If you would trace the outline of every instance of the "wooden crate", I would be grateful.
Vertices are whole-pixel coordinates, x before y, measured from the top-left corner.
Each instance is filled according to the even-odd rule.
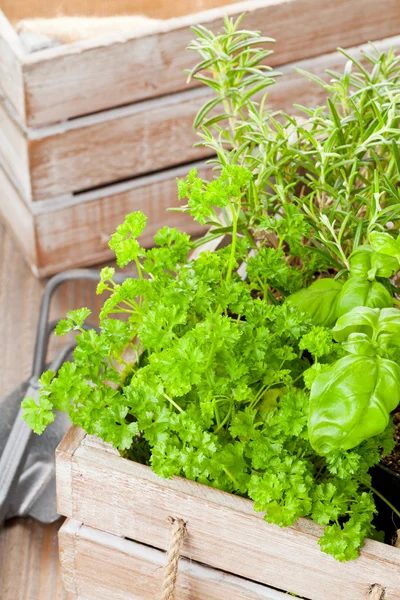
[[[170,517],[186,521],[187,529],[182,554],[187,560],[181,561],[177,599],[203,600],[236,599],[280,599],[285,591],[313,600],[363,600],[370,599],[400,600],[400,550],[368,539],[359,558],[342,564],[320,551],[318,540],[323,528],[305,519],[299,519],[295,526],[281,529],[264,521],[262,514],[254,513],[252,501],[180,478],[165,480],[158,477],[147,467],[122,458],[113,448],[73,426],[56,452],[58,511],[69,518],[60,535],[61,561],[65,587],[69,591],[89,600],[136,600],[157,599],[161,590],[162,570],[170,536]]]
[[[127,212],[139,208],[151,214],[152,231],[168,221],[196,234],[199,227],[183,215],[166,216],[165,207],[177,204],[174,178],[188,171],[193,162],[202,162],[210,157],[210,149],[192,147],[197,138],[191,126],[197,111],[211,93],[193,82],[188,86],[182,70],[192,65],[197,58],[184,50],[194,35],[189,26],[201,22],[213,30],[221,29],[224,13],[235,17],[247,10],[246,27],[260,30],[278,40],[269,63],[286,74],[270,92],[270,107],[290,110],[293,102],[315,104],[323,98],[323,92],[298,75],[293,69],[295,65],[322,75],[325,68],[341,68],[345,60],[334,51],[339,46],[349,48],[358,57],[362,45],[371,40],[384,40],[377,43],[383,50],[399,44],[399,13],[398,0],[335,0],[250,0],[234,3],[224,0],[181,0],[177,2],[137,0],[50,2],[35,0],[4,0],[0,14],[0,211],[36,275],[46,275],[68,267],[94,263],[112,256],[105,241]],[[57,11],[77,15],[92,12],[94,4],[98,15],[140,13],[161,19],[151,33],[114,34],[30,52],[13,27],[14,21],[25,16],[52,16]]]

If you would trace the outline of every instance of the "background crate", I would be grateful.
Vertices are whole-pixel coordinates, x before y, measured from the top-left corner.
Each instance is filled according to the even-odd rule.
[[[291,110],[292,103],[316,104],[324,96],[323,91],[297,74],[292,68],[296,65],[322,76],[325,68],[342,68],[345,60],[334,51],[339,46],[350,48],[355,55],[360,55],[360,48],[353,48],[372,40],[383,40],[378,45],[383,49],[399,44],[400,14],[398,0],[335,0],[254,0],[228,4],[223,0],[159,1],[71,2],[57,3],[57,10],[72,14],[89,13],[95,3],[97,14],[124,14],[128,10],[163,19],[155,24],[153,33],[114,34],[30,52],[13,28],[13,21],[25,16],[51,16],[51,2],[5,0],[0,18],[0,212],[36,274],[47,275],[67,267],[97,263],[112,256],[106,244],[110,234],[127,212],[140,208],[149,215],[152,232],[164,224],[174,224],[196,235],[200,227],[184,215],[166,215],[165,208],[177,204],[175,177],[186,173],[195,164],[203,170],[211,150],[193,147],[196,137],[192,125],[195,114],[211,93],[194,81],[187,85],[183,70],[191,66],[197,58],[184,50],[194,35],[189,26],[202,22],[216,32],[222,27],[224,13],[235,17],[247,10],[246,28],[260,29],[266,35],[276,37],[275,54],[268,58],[270,64],[286,74],[270,91],[269,106]]]

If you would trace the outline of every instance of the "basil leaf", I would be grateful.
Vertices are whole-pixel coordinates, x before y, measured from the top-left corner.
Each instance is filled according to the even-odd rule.
[[[396,308],[389,308],[380,310],[380,315],[378,324],[377,341],[380,349],[383,353],[391,348],[400,347],[400,311]]]
[[[287,301],[291,306],[295,306],[301,311],[310,315],[314,325],[327,326],[332,326],[336,319],[336,305],[338,296],[342,289],[342,282],[328,278],[324,278],[316,281],[307,288],[298,291],[288,297]]]
[[[373,280],[377,277],[389,278],[399,270],[399,262],[397,258],[377,252],[369,246],[359,246],[350,256],[349,260],[350,266],[350,273],[351,277],[355,277]]]
[[[370,338],[372,338],[377,329],[380,315],[379,309],[374,309],[362,306],[360,306],[346,313],[338,319],[336,324],[332,331],[333,338],[338,342],[342,342],[348,338],[352,334],[356,332],[365,334]],[[390,309],[398,311],[397,309]]]
[[[393,306],[393,300],[391,294],[384,285],[376,281],[371,282],[362,278],[352,277],[344,284],[341,292],[337,300],[336,316],[340,317],[346,313],[357,307],[384,308]]]
[[[380,253],[394,257],[400,260],[400,236],[395,240],[389,233],[379,232],[372,232],[370,235],[370,242],[373,249]]]
[[[350,355],[339,360],[330,367],[317,375],[311,388],[310,400],[309,433],[311,445],[318,454],[323,455],[336,450],[349,450],[368,438],[382,433],[388,424],[391,412],[400,402],[400,367],[396,362],[378,357]]]

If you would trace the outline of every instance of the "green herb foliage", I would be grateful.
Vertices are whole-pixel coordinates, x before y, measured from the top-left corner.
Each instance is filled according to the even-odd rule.
[[[300,517],[309,517],[326,528],[320,540],[321,549],[339,560],[355,559],[366,535],[374,535],[372,520],[375,510],[369,471],[394,444],[390,413],[400,402],[400,321],[394,280],[399,269],[400,249],[397,234],[399,157],[398,96],[398,60],[393,52],[368,56],[371,70],[350,59],[342,75],[332,74],[330,83],[308,76],[327,91],[326,105],[313,109],[301,107],[302,118],[267,110],[268,90],[277,75],[263,64],[271,51],[258,47],[272,40],[239,28],[240,21],[226,20],[224,32],[216,35],[201,26],[194,28],[198,38],[192,45],[202,59],[189,75],[211,87],[213,95],[196,117],[195,126],[201,128],[201,143],[215,150],[217,177],[204,182],[194,169],[178,183],[178,196],[186,202],[181,209],[212,229],[199,241],[166,226],[156,234],[153,249],[145,250],[138,240],[147,223],[141,211],[128,216],[109,241],[121,268],[133,261],[139,275],[119,285],[113,281],[114,268],[103,268],[97,292],[106,295],[98,331],[83,328],[90,310],[70,311],[57,327],[57,335],[78,331],[74,361],[42,376],[39,403],[28,397],[23,403],[26,422],[39,434],[54,418],[54,410],[67,411],[72,422],[112,443],[127,457],[149,464],[160,477],[181,476],[253,499],[255,510],[264,512],[267,522],[290,526]],[[203,249],[196,260],[189,258],[192,249],[223,234],[228,235],[228,245],[211,252]]]

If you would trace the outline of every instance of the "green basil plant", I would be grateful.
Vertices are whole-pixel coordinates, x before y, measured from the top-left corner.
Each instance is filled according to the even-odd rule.
[[[383,432],[389,423],[390,413],[400,404],[400,366],[393,358],[400,345],[400,311],[392,308],[381,309],[364,307],[359,307],[340,317],[332,331],[334,339],[342,345],[346,355],[319,373],[312,384],[310,398],[309,431],[311,445],[322,456],[334,450],[349,450],[369,438]]]

